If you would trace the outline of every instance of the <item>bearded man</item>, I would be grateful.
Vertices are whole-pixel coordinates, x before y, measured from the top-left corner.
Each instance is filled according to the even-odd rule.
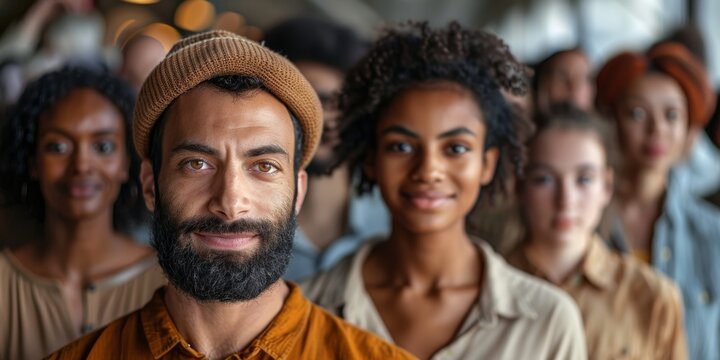
[[[322,124],[321,105],[313,89],[299,71],[284,58],[259,44],[228,32],[214,31],[182,39],[153,71],[141,88],[133,126],[133,137],[136,148],[143,159],[141,177],[146,205],[153,213],[153,245],[169,282],[168,286],[159,290],[146,306],[67,346],[50,357],[59,359],[154,358],[330,359],[389,358],[412,358],[407,353],[326,313],[305,299],[297,286],[281,279],[289,261],[296,218],[306,191],[307,175],[304,169],[312,157],[320,139]]]

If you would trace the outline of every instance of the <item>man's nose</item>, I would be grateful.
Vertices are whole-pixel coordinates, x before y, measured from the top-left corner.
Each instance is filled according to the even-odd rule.
[[[209,206],[209,210],[218,217],[229,222],[235,221],[245,215],[249,210],[250,201],[247,195],[249,189],[247,176],[242,170],[240,166],[224,168],[214,187],[214,195]]]

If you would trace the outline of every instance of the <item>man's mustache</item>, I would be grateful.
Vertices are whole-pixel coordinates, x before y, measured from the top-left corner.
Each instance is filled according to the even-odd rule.
[[[219,234],[230,233],[254,233],[260,235],[263,239],[272,232],[273,224],[271,221],[258,219],[242,219],[227,223],[216,217],[208,216],[189,219],[181,222],[178,227],[180,234],[186,234],[196,232]]]

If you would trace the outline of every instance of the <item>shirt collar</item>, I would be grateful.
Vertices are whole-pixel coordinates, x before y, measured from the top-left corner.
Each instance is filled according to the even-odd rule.
[[[310,315],[310,303],[303,297],[299,288],[291,283],[286,283],[291,290],[281,310],[270,323],[266,329],[241,352],[242,355],[250,355],[262,351],[277,360],[287,359],[306,326]],[[156,360],[164,356],[179,344],[186,350],[188,354],[196,358],[203,358],[202,354],[191,348],[179,332],[171,318],[164,300],[165,287],[157,290],[151,300],[141,311],[142,326],[152,354]]]
[[[594,235],[589,246],[589,248],[582,262],[581,271],[585,278],[593,285],[601,289],[606,289],[613,283],[612,259],[611,252],[603,242],[598,235]]]
[[[484,258],[484,274],[483,289],[478,302],[482,322],[494,323],[498,317],[512,318],[527,317],[533,318],[537,316],[537,312],[525,299],[521,289],[517,287],[513,272],[516,270],[506,263],[504,259],[499,255],[486,243],[482,241],[476,241]]]
[[[569,276],[561,286],[567,286],[578,279],[585,280],[594,286],[600,289],[604,289],[611,285],[613,280],[612,259],[610,251],[599,236],[596,233],[591,240],[587,251],[580,265],[575,274]],[[522,244],[513,251],[509,257],[519,268],[533,275],[544,279],[550,281],[546,274],[542,270],[535,266],[527,256],[524,250],[524,246]]]
[[[143,307],[140,314],[143,328],[149,347],[154,359],[158,359],[162,357],[172,350],[177,345],[182,343],[184,348],[191,350],[180,334],[170,316],[164,301],[165,286],[156,291],[148,304]],[[189,352],[194,356],[200,354],[193,354],[194,350]]]
[[[516,285],[512,272],[517,271],[512,268],[482,240],[473,241],[479,248],[484,264],[484,275],[482,292],[475,305],[479,315],[481,324],[490,325],[497,322],[498,317],[511,318],[526,317],[534,317],[538,314],[524,298],[525,294]],[[362,278],[362,264],[371,250],[376,244],[371,242],[364,245],[355,255],[352,262],[342,298],[333,303],[336,308],[351,308],[351,312],[344,315],[352,317],[352,321],[360,321],[362,317],[358,314],[374,309],[369,296],[364,289],[364,282]]]

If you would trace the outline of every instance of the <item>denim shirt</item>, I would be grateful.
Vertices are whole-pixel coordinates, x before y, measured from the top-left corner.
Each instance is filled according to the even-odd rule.
[[[651,265],[674,280],[681,289],[684,306],[685,327],[691,360],[720,359],[720,210],[690,194],[688,173],[673,170],[669,180],[663,212],[655,224],[651,258]],[[614,227],[611,244],[618,249],[624,252],[628,250],[621,227]]]
[[[380,236],[387,236],[390,232],[390,215],[376,186],[372,192],[361,196],[354,195],[350,197],[348,213],[348,228],[345,234],[331,243],[322,251],[308,239],[299,227],[296,229],[291,258],[284,279],[292,281],[299,281],[310,277],[318,272],[329,268],[347,255],[356,251],[365,240]]]
[[[703,131],[699,135],[689,155],[688,159],[676,166],[675,172],[687,172],[683,176],[687,181],[687,188],[691,193],[700,197],[710,194],[720,189],[720,150],[713,143],[709,136]]]

